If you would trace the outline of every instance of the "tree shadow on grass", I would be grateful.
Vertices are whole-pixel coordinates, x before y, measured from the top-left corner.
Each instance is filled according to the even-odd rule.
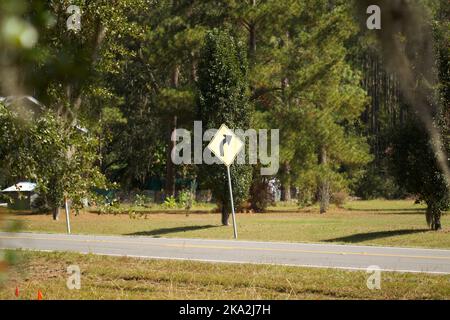
[[[11,216],[29,216],[46,215],[51,213],[44,212],[42,213],[38,212],[34,212],[27,210],[15,210],[7,209],[5,210],[0,210],[0,214],[3,214]]]
[[[383,238],[413,234],[429,232],[429,229],[403,229],[401,230],[383,231],[363,233],[355,234],[348,236],[341,237],[332,239],[322,240],[325,242],[338,242],[355,243]]]
[[[143,231],[127,234],[125,235],[132,236],[146,236],[159,237],[163,235],[171,234],[172,233],[185,232],[201,230],[213,228],[217,228],[219,226],[209,225],[205,225],[203,226],[185,226],[181,227],[165,228],[158,229],[147,231]]]
[[[349,208],[344,209],[353,212],[366,212],[371,213],[369,212],[380,214],[391,214],[389,215],[396,214],[424,214],[424,213],[426,209],[418,208],[413,208],[393,209],[365,209]]]

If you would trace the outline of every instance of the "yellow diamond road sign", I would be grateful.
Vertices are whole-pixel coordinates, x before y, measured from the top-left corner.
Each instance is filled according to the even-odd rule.
[[[220,160],[227,166],[230,166],[234,161],[237,156],[244,146],[244,144],[239,137],[224,124],[219,128],[219,129],[209,144],[208,149],[212,151],[215,156]]]

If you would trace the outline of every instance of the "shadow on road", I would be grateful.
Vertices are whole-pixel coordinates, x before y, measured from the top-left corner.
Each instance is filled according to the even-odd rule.
[[[430,231],[429,229],[405,229],[401,230],[383,231],[375,232],[361,233],[348,236],[331,239],[323,240],[326,242],[340,242],[355,243],[369,240],[373,240],[381,238],[386,238],[396,236],[406,235],[411,234],[422,233]]]
[[[140,236],[151,236],[156,237],[168,234],[182,232],[194,231],[208,229],[212,228],[216,228],[219,226],[209,225],[205,225],[203,226],[186,226],[182,227],[164,228],[147,231],[144,231],[126,234],[126,235],[133,236],[139,235]]]

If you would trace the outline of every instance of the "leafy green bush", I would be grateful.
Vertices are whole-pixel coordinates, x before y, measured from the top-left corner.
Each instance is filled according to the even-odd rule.
[[[395,177],[398,184],[402,184],[408,192],[418,197],[418,201],[423,201],[427,204],[426,219],[430,229],[437,230],[441,229],[441,217],[442,211],[450,207],[450,186],[447,185],[444,175],[438,166],[437,159],[431,145],[433,142],[430,138],[428,133],[421,123],[414,121],[399,128],[394,132],[390,155],[391,163],[391,172]],[[443,152],[449,154],[450,150],[450,139],[444,140]]]
[[[169,196],[171,197],[166,197],[166,198],[163,204],[163,207],[169,209],[174,209],[178,207],[178,204],[176,198],[173,196]]]
[[[179,193],[177,200],[179,207],[189,210],[191,209],[193,204],[194,204],[194,197],[191,191],[189,190],[184,190]]]
[[[382,198],[389,199],[395,199],[404,198],[406,195],[406,191],[396,182],[394,177],[384,170],[377,168],[376,164],[371,164],[367,170],[362,176],[355,184],[353,188],[355,195],[365,200],[378,199]]]
[[[100,202],[100,205],[98,205],[98,213],[101,214],[111,214],[116,215],[120,213],[121,213],[122,209],[121,209],[119,201],[116,200],[118,199],[115,199],[110,202]]]
[[[152,200],[149,196],[145,195],[143,195],[137,194],[135,197],[134,204],[135,206],[140,207],[150,207],[150,205],[153,201]]]

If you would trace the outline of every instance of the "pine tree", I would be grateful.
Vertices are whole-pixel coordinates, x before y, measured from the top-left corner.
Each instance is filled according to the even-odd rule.
[[[273,105],[277,103],[276,99],[288,84],[289,80],[281,67],[286,56],[290,40],[290,31],[292,27],[292,16],[300,10],[303,2],[296,0],[279,1],[275,0],[264,0],[260,1],[250,0],[237,2],[232,6],[229,14],[232,20],[236,22],[233,26],[237,35],[246,43],[249,61],[249,84],[251,92],[251,100],[255,107],[255,112],[252,118],[252,126],[256,128],[270,128],[272,124],[271,118],[266,116]],[[254,170],[251,201],[252,208],[257,211],[264,211],[263,203],[269,203],[269,198],[263,199],[269,195],[267,191],[269,178],[261,176],[258,170]],[[292,174],[288,163],[283,163],[279,176],[282,182],[282,199],[290,200],[291,178]]]
[[[321,213],[326,212],[329,204],[331,193],[346,187],[352,169],[356,168],[370,160],[365,139],[354,129],[367,102],[366,95],[360,84],[360,76],[352,70],[347,60],[347,50],[344,43],[357,30],[350,14],[348,5],[323,1],[306,1],[301,12],[293,18],[290,44],[287,51],[287,58],[283,65],[288,84],[277,98],[278,102],[272,112],[276,127],[280,128],[282,145],[281,154],[282,163],[288,164],[292,171],[291,178],[300,186],[309,185],[316,189]]]
[[[164,0],[153,3],[146,21],[149,26],[146,39],[148,45],[142,48],[142,54],[145,58],[144,63],[152,75],[153,90],[156,115],[158,122],[162,124],[158,136],[165,154],[164,164],[165,168],[165,197],[174,196],[176,192],[176,187],[175,183],[177,175],[181,173],[180,167],[174,166],[171,160],[171,152],[174,146],[171,136],[174,129],[178,127],[188,128],[192,127],[195,104],[195,90],[198,77],[198,66],[199,54],[205,34],[209,29],[222,24],[227,12],[226,2],[193,1],[181,1]]]

